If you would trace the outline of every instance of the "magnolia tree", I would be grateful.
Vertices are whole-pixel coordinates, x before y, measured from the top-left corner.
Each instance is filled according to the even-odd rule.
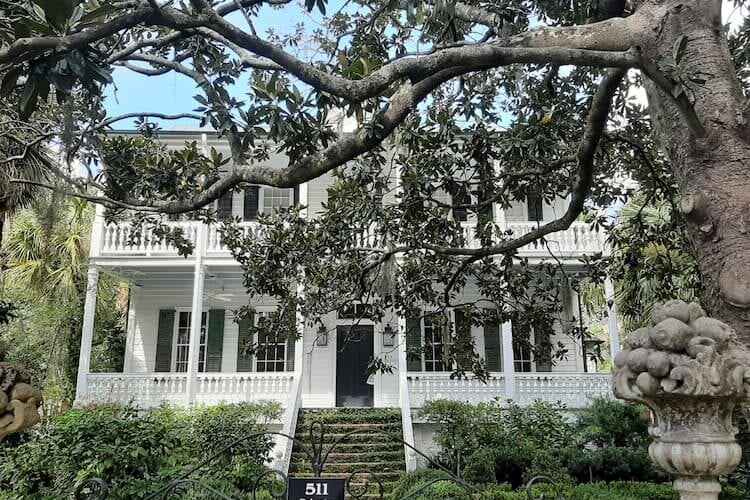
[[[303,5],[287,0],[17,0],[0,2],[4,11],[0,26],[4,137],[13,143],[16,161],[53,140],[61,145],[67,162],[80,161],[89,171],[83,178],[73,176],[64,163],[46,161],[49,179],[11,178],[63,191],[106,205],[111,217],[127,211],[135,224],[154,224],[157,237],[170,238],[189,251],[182,234],[161,222],[157,214],[187,213],[189,217],[213,220],[212,201],[249,183],[289,188],[332,173],[325,214],[303,219],[298,207],[264,218],[261,236],[245,237],[230,221],[224,235],[243,267],[249,292],[271,295],[314,318],[352,299],[368,299],[375,317],[390,308],[409,314],[421,303],[436,311],[457,306],[467,321],[509,320],[544,332],[554,315],[533,312],[558,308],[560,289],[551,278],[563,270],[556,260],[534,267],[516,256],[516,249],[568,227],[581,216],[595,225],[605,223],[591,208],[609,206],[626,193],[616,179],[637,179],[646,199],[679,200],[671,207],[675,228],[685,227],[700,267],[704,305],[750,341],[750,179],[745,164],[750,153],[748,119],[742,76],[746,71],[747,34],[743,26],[731,36],[722,24],[720,0],[670,0],[586,2],[441,0],[306,0]],[[195,82],[195,105],[173,116],[146,109],[121,116],[108,116],[103,95],[117,69],[155,77],[177,73]],[[493,224],[492,206],[505,207],[532,194],[547,200],[563,197],[569,202],[559,217],[518,238]],[[227,156],[189,143],[179,151],[161,147],[152,120],[193,119],[218,131],[231,149]],[[259,19],[306,11],[319,23],[284,34],[256,30]],[[459,368],[482,369],[480,359],[459,354],[472,341],[459,333],[453,338]],[[470,282],[499,307],[463,302],[460,290]],[[144,137],[107,136],[107,131],[135,118]],[[481,246],[467,249],[458,223],[467,213]],[[354,118],[356,130],[337,135],[334,123],[342,116]],[[279,151],[289,160],[283,166],[266,160]],[[638,266],[631,257],[617,263]],[[634,89],[645,89],[645,102]]]

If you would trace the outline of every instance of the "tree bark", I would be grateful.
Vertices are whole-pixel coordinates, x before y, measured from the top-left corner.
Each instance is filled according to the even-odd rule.
[[[661,18],[655,19],[643,46],[644,55],[657,62],[670,55],[676,42],[683,34],[689,39],[681,65],[686,74],[707,73],[705,87],[693,86],[695,111],[706,130],[705,138],[696,138],[691,134],[670,97],[652,83],[647,83],[647,93],[654,132],[670,162],[682,194],[681,206],[697,256],[704,283],[702,302],[709,313],[731,325],[746,343],[750,343],[750,171],[747,165],[750,155],[750,133],[748,129],[747,102],[734,69],[721,19],[721,0],[674,0],[665,2],[646,2],[638,8],[652,8],[655,3],[659,3],[665,13]]]

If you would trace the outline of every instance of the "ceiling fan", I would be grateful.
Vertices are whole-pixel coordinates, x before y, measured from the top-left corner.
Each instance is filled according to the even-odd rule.
[[[225,302],[230,302],[234,296],[234,293],[225,292],[223,281],[214,274],[209,274],[206,279],[208,285],[210,282],[211,289],[204,290],[204,300],[208,299],[212,299]]]
[[[232,293],[224,292],[223,290],[209,291],[204,292],[204,300],[208,299],[212,299],[225,302],[230,302],[235,295]]]

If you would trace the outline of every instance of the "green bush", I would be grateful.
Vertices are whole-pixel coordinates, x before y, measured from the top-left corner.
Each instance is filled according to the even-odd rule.
[[[585,442],[601,447],[645,447],[650,440],[648,433],[648,421],[645,415],[647,410],[644,406],[626,403],[610,399],[594,398],[589,407],[579,412],[578,417],[578,423],[581,428],[582,437]]]
[[[592,450],[572,449],[564,450],[560,455],[560,460],[576,483],[599,482],[627,481],[636,478],[640,481],[649,482],[663,482],[669,480],[669,476],[654,465],[645,448],[620,448],[612,447]]]
[[[669,480],[668,476],[651,462],[646,448],[649,441],[643,407],[607,400],[600,399],[592,401],[591,407],[577,412],[577,422],[568,421],[563,408],[539,400],[526,407],[499,401],[474,405],[462,402],[439,400],[430,402],[423,407],[422,416],[437,427],[435,440],[443,449],[436,459],[455,471],[460,464],[462,477],[475,484],[483,485],[506,482],[517,488],[536,475],[545,475],[563,483],[573,482],[641,480],[659,482]]]
[[[546,498],[552,499],[557,498],[557,493],[567,500],[678,500],[679,496],[670,484],[656,484],[637,482],[619,482],[617,483],[596,483],[571,486],[563,486],[559,488],[546,484],[542,484],[532,488],[532,498],[541,498],[541,494]],[[509,491],[501,486],[496,488],[492,486],[487,488],[480,493],[474,495],[474,500],[529,500],[525,490]]]
[[[451,480],[449,475],[442,471],[430,469],[420,469],[415,471],[403,474],[399,480],[395,483],[389,497],[392,500],[401,500],[408,496],[410,500],[471,500],[473,494]],[[415,496],[409,496],[432,481],[437,481]]]
[[[73,409],[48,420],[38,429],[31,432],[14,446],[3,446],[0,450],[0,487],[6,500],[27,498],[47,499],[68,497],[78,483],[92,477],[99,477],[110,483],[110,499],[142,498],[157,490],[186,469],[209,457],[219,445],[260,428],[260,424],[278,416],[281,409],[275,404],[245,404],[209,410],[199,409],[189,412],[167,408],[162,408],[147,412],[140,412],[133,408],[113,405],[101,405],[86,409]],[[212,474],[219,474],[223,491],[246,490],[247,484],[237,479],[243,471],[259,472],[271,445],[270,440],[262,439],[242,449],[238,455],[229,459],[230,470],[220,463],[206,469],[198,479],[213,481]]]
[[[520,448],[524,450],[540,450],[559,449],[574,443],[576,435],[576,428],[566,420],[559,408],[544,401],[537,401],[526,407],[497,400],[477,405],[468,403],[448,400],[435,400],[426,403],[419,414],[428,422],[437,425],[435,441],[443,449],[437,460],[455,471],[458,463],[470,461],[470,457],[481,449],[499,450],[505,448],[509,448],[501,453],[514,454],[510,448]]]

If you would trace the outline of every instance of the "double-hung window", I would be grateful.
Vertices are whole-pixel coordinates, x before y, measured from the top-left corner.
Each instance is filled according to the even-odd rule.
[[[444,355],[445,353],[445,348],[442,329],[439,325],[435,325],[430,317],[423,317],[424,354],[424,370],[430,372],[437,372],[446,370]]]
[[[187,372],[188,368],[188,359],[190,347],[190,335],[191,315],[191,311],[180,311],[179,313],[175,338],[175,372]],[[207,313],[202,311],[201,318],[201,325],[199,342],[198,361],[198,372],[204,372],[206,364],[206,350],[207,332],[206,327]]]
[[[268,320],[267,313],[260,312],[257,318],[258,335],[256,369],[257,372],[278,372],[285,371],[286,365],[287,344],[285,339],[280,339],[277,332],[273,331],[269,328],[265,328]]]
[[[244,206],[243,208],[244,220],[256,220],[259,213],[272,213],[278,209],[291,207],[294,203],[294,190],[289,188],[281,188],[266,186],[249,185],[244,189]]]

